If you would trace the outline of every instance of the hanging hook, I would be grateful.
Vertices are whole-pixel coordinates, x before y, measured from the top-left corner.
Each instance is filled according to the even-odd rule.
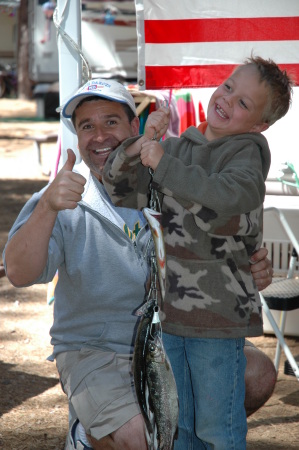
[[[160,212],[161,210],[159,198],[156,190],[152,187],[152,183],[153,179],[154,171],[152,168],[149,168],[149,173],[151,177],[151,180],[149,184],[150,197],[149,202],[149,207],[154,210]],[[157,140],[157,133],[155,130],[154,137],[150,140]]]

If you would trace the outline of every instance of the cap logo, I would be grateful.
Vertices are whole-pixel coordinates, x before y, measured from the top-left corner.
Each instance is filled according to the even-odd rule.
[[[88,86],[87,90],[89,91],[93,91],[99,89],[103,89],[104,87],[105,86],[94,84],[89,86]]]

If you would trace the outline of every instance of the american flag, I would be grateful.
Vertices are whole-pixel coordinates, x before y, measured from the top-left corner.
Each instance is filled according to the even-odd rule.
[[[271,58],[299,84],[299,0],[135,0],[137,24],[138,58],[138,82],[140,89],[152,89],[206,87],[218,86],[230,74],[235,66],[244,62],[251,54],[267,59]]]

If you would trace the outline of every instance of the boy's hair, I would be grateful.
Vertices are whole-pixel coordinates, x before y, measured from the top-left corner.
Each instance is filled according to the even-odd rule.
[[[282,71],[274,61],[270,59],[266,60],[261,57],[254,57],[252,56],[243,63],[247,65],[255,66],[259,73],[261,82],[265,82],[269,92],[269,100],[263,115],[263,121],[269,124],[269,127],[285,115],[288,111],[291,104],[294,83],[286,71]],[[236,70],[242,67],[240,65]]]
[[[82,105],[84,103],[90,101],[99,101],[103,100],[113,102],[113,100],[105,98],[102,98],[98,96],[91,96],[87,97],[84,97],[78,104],[74,110],[74,111],[71,118],[74,128],[75,128],[76,113],[76,109]],[[136,117],[131,109],[128,105],[124,103],[120,103],[126,114],[130,124],[135,117]]]

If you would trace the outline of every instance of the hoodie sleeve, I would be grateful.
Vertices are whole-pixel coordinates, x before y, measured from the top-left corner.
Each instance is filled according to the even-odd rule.
[[[152,178],[148,169],[141,164],[139,155],[132,157],[127,156],[125,152],[126,148],[138,139],[140,136],[134,138],[130,138],[125,141],[113,152],[109,156],[104,168],[102,180],[105,187],[113,203],[117,206],[138,209],[148,206],[149,194],[149,188]]]
[[[267,163],[267,171],[264,167],[264,154],[266,150],[253,140],[247,138],[240,140],[236,138],[229,141],[225,141],[217,146],[213,142],[204,146],[195,145],[186,139],[179,144],[174,142],[166,141],[164,148],[165,152],[154,174],[153,181],[153,186],[159,191],[174,198],[187,209],[194,211],[198,208],[203,206],[212,210],[219,214],[232,215],[244,213],[255,209],[264,201],[265,191],[265,180],[270,163]]]
[[[245,235],[258,233],[261,222],[261,212],[265,194],[265,178],[268,172],[270,163],[270,154],[266,140],[263,136],[243,135],[220,139],[201,146],[187,139],[181,139],[180,145],[176,142],[165,141],[165,152],[154,174],[153,187],[169,198],[173,197],[177,203],[194,215],[195,222],[203,231],[219,235]]]
[[[237,234],[241,235],[251,233],[259,221],[261,206],[264,200],[265,192],[265,181],[270,165],[270,154],[266,140],[262,135],[251,134],[229,137],[209,142],[194,128],[184,133],[181,138],[169,138],[162,143],[165,152],[159,164],[154,173],[152,185],[160,193],[168,197],[172,197],[184,208],[194,215],[197,225],[211,233],[227,235]],[[142,166],[139,157],[127,157],[124,151],[126,146],[131,143],[127,141],[109,159],[104,171],[110,177],[104,178],[104,183],[113,201],[118,205],[136,208],[146,207],[146,202],[150,177],[147,169]],[[105,184],[109,178],[110,187]]]

